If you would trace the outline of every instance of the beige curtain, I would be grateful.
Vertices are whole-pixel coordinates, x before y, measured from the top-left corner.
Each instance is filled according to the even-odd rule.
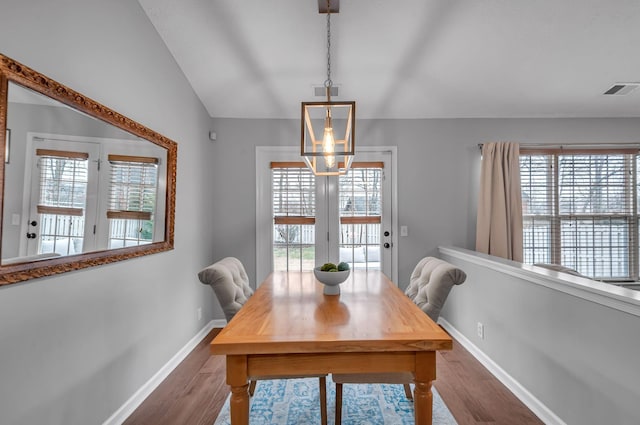
[[[523,258],[522,237],[522,210],[519,161],[519,144],[510,142],[499,143],[484,143],[482,150],[482,158],[477,217],[476,246],[477,251],[521,262]]]

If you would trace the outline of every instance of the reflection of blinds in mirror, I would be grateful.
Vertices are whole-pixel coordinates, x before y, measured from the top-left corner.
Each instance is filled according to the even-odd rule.
[[[81,215],[85,207],[88,181],[88,154],[83,152],[60,151],[47,149],[37,149],[36,154],[38,158],[38,166],[40,173],[40,194],[38,206],[39,210],[47,209],[46,214]]]
[[[109,155],[108,159],[110,166],[110,187],[107,217],[111,219],[129,219],[150,220],[155,209],[157,189],[157,172],[159,160],[157,158],[120,155]]]

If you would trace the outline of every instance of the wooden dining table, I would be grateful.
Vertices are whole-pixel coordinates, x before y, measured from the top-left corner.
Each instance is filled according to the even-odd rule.
[[[226,355],[227,383],[231,387],[230,410],[232,425],[247,425],[249,421],[249,407],[248,380],[250,376],[275,376],[282,377],[305,374],[389,372],[413,372],[415,377],[414,403],[416,425],[432,424],[432,400],[431,383],[436,377],[436,350],[452,350],[452,339],[423,312],[393,283],[380,271],[354,270],[346,281],[340,285],[341,293],[337,295],[323,295],[323,285],[316,280],[312,272],[274,272],[261,284],[247,302],[211,343],[211,354]]]

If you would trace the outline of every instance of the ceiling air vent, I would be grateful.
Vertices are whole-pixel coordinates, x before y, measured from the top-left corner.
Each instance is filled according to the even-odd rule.
[[[313,87],[314,91],[314,96],[319,97],[326,97],[326,87],[323,85],[319,86],[315,86]],[[331,87],[331,96],[334,97],[338,97],[339,87],[335,85]]]
[[[616,83],[606,91],[602,94],[607,95],[626,95],[630,93],[639,87],[640,83]]]

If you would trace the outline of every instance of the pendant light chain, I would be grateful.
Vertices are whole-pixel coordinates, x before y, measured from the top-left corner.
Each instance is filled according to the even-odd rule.
[[[331,73],[331,25],[330,0],[327,0],[327,78],[324,84],[327,89],[328,87],[329,92],[332,86]]]

